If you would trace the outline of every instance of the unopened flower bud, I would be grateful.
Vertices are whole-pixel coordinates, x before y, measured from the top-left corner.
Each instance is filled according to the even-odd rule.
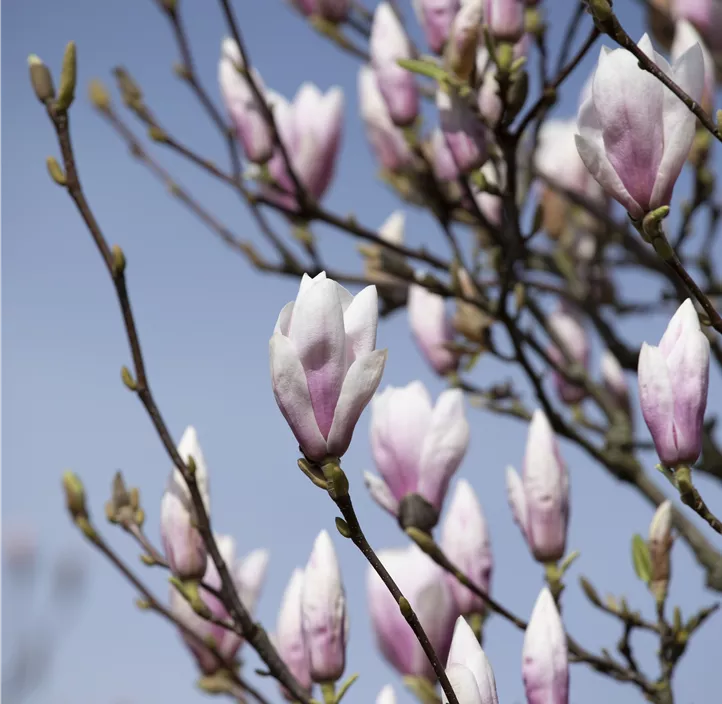
[[[524,5],[523,0],[484,0],[484,22],[489,27],[489,31],[496,40],[514,43],[520,39],[524,31]]]
[[[33,54],[28,57],[31,84],[36,96],[40,102],[44,103],[55,98],[55,90],[51,73],[47,67],[38,56]]]
[[[302,623],[302,603],[304,576],[303,570],[296,568],[284,592],[278,615],[275,639],[275,643],[281,658],[302,687],[310,692],[312,684],[310,673],[310,666],[308,650],[304,637]],[[290,693],[284,692],[284,696],[295,702]]]
[[[651,575],[649,586],[652,592],[659,601],[663,601],[666,596],[670,575],[670,553],[672,545],[671,529],[672,525],[672,506],[670,500],[665,500],[657,509],[650,524],[648,545],[651,563]]]
[[[88,514],[86,504],[86,498],[84,486],[79,476],[72,471],[66,471],[63,475],[62,481],[66,499],[66,506],[73,519],[86,518],[87,520]]]
[[[77,68],[76,47],[75,42],[71,41],[67,45],[65,51],[61,70],[59,87],[55,107],[59,110],[67,110],[71,105],[74,99],[77,77]]]
[[[483,0],[466,0],[455,17],[451,29],[450,39],[445,52],[445,57],[448,68],[462,80],[468,80],[472,73],[475,65],[477,50],[481,33],[483,10]]]
[[[408,314],[410,327],[417,344],[431,366],[438,374],[443,375],[456,370],[459,362],[459,355],[446,347],[447,343],[452,342],[454,335],[449,316],[447,315],[444,298],[417,284],[413,284],[409,287],[408,302]]]

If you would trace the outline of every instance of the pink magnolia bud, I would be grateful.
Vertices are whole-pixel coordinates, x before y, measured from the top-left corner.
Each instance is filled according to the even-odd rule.
[[[270,101],[279,133],[296,175],[311,197],[318,200],[325,194],[333,178],[343,123],[343,93],[340,88],[332,88],[324,96],[314,84],[303,83],[291,104],[280,95],[273,95]],[[296,207],[294,186],[280,150],[276,149],[267,166],[277,188],[267,193],[288,208]]]
[[[351,5],[350,0],[291,0],[301,13],[307,16],[311,16],[316,15],[330,22],[336,23],[345,21],[350,11]]]
[[[346,607],[346,599],[336,554],[329,534],[324,530],[317,537],[304,574],[301,608],[304,639],[309,657],[311,679],[315,682],[334,682],[340,679],[345,667],[346,646],[348,635],[348,617]]]
[[[671,533],[672,523],[672,506],[670,500],[665,500],[657,509],[650,524],[648,545],[651,565],[651,572],[649,588],[658,600],[663,601],[666,597],[670,576],[670,554],[673,542]]]
[[[249,161],[260,164],[264,163],[271,157],[274,145],[272,132],[264,114],[263,109],[255,95],[246,77],[241,73],[244,69],[241,55],[237,45],[231,38],[225,38],[222,43],[218,72],[218,78],[222,97],[238,138]],[[266,92],[263,81],[254,68],[251,73],[255,83],[262,93]]]
[[[676,20],[688,20],[701,33],[709,47],[715,51],[722,50],[722,0],[672,0],[671,13]]]
[[[442,528],[441,546],[447,556],[474,585],[489,593],[493,562],[487,524],[477,497],[468,482],[463,480],[459,480]],[[483,600],[461,584],[450,574],[446,574],[447,579],[459,611],[463,615],[483,612],[485,605]]]
[[[711,113],[714,106],[716,76],[715,71],[715,63],[706,45],[693,25],[688,20],[681,20],[676,23],[674,38],[671,48],[671,57],[674,63],[690,48],[698,44],[702,52],[704,65],[704,81],[701,102],[706,111]],[[722,22],[722,8],[719,15]],[[722,25],[718,31],[722,33]]]
[[[604,385],[607,390],[612,396],[619,407],[626,410],[630,408],[629,387],[624,372],[619,362],[609,350],[604,350],[601,359],[601,372]]]
[[[374,14],[369,41],[369,48],[372,66],[376,74],[380,91],[386,103],[390,117],[395,124],[401,127],[410,125],[417,117],[419,109],[419,95],[414,74],[399,66],[398,60],[413,58],[412,46],[396,13],[388,2],[381,2],[377,7]]]
[[[454,335],[450,320],[446,312],[444,299],[440,295],[430,292],[424,287],[413,283],[409,288],[408,303],[408,313],[410,326],[417,344],[431,366],[438,374],[443,375],[456,370],[460,359],[457,354],[446,348],[446,344],[452,342]]]
[[[304,579],[304,571],[297,568],[293,572],[290,580],[284,592],[278,616],[276,633],[274,640],[280,656],[288,668],[304,689],[310,692],[312,685],[310,670],[309,654],[304,637],[302,623],[302,602]],[[292,695],[286,695],[289,700],[294,701]]]
[[[670,203],[674,185],[688,156],[694,136],[696,117],[653,76],[640,68],[634,55],[625,49],[610,50],[602,48],[592,83],[592,94],[582,105],[578,115],[579,134],[575,137],[579,155],[591,174],[608,194],[622,204],[633,218],[640,219],[648,212]],[[655,52],[646,33],[638,44],[639,48],[676,83],[695,100],[701,100],[704,79],[704,62],[701,48],[693,45],[670,67],[664,58]]]
[[[439,658],[445,659],[448,652],[457,611],[442,569],[414,544],[407,548],[378,551],[379,558],[411,605]],[[378,647],[390,665],[402,675],[411,675],[425,677],[431,681],[435,681],[435,674],[422,648],[400,610],[398,604],[374,570],[369,568],[367,582],[370,616]]]
[[[569,513],[569,481],[566,467],[561,457],[556,438],[545,414],[539,409],[534,411],[529,429],[522,478],[510,466],[507,470],[507,485],[509,501],[515,521],[519,526],[535,559],[542,563],[558,561],[565,554],[566,536]]]
[[[440,88],[436,95],[436,103],[439,114],[440,126],[458,172],[465,174],[482,166],[487,158],[487,142],[486,129],[483,124],[471,110],[466,98],[461,98],[456,92],[452,93]]]
[[[236,559],[236,548],[234,539],[230,536],[216,536],[216,542],[220,553],[232,576],[241,601],[252,614],[265,577],[269,554],[264,550],[256,551],[240,562]],[[191,630],[203,641],[211,639],[224,659],[229,662],[233,660],[243,640],[234,632],[212,623],[196,614],[188,602],[175,588],[171,586],[170,599],[171,610],[181,623]],[[212,674],[221,666],[216,657],[196,639],[182,633],[183,638],[196,659],[201,670],[206,674]],[[210,592],[201,587],[200,592],[201,598],[215,618],[228,621],[230,616],[224,605]],[[203,579],[203,583],[217,590],[221,588],[221,579],[213,561],[209,558]]]
[[[364,123],[367,137],[375,154],[377,160],[383,168],[393,173],[401,171],[411,164],[412,155],[402,131],[393,124],[384,100],[378,86],[378,81],[374,72],[369,66],[363,66],[359,69],[358,80],[358,91],[361,115]]]
[[[396,696],[392,685],[385,685],[379,693],[376,700],[376,704],[396,704]]]
[[[467,450],[470,433],[465,415],[463,393],[457,389],[442,391],[434,408],[427,390],[420,381],[415,381],[403,388],[389,387],[373,398],[370,434],[372,455],[383,480],[373,476],[367,477],[367,484],[374,499],[393,514],[398,515],[399,504],[407,495],[417,494],[424,498],[436,511],[440,511],[450,479],[458,468]]]
[[[482,22],[484,0],[464,0],[460,9],[454,19],[451,29],[450,41],[445,54],[445,62],[449,69],[461,79],[466,80],[472,75],[482,29]]]
[[[202,538],[195,525],[195,511],[189,490],[179,470],[174,467],[161,501],[160,530],[163,549],[171,572],[181,579],[200,579],[206,571],[206,549]],[[206,510],[209,511],[208,475],[207,468],[195,429],[190,425],[185,431],[178,446],[178,452],[186,463],[191,456],[196,466],[196,479]]]
[[[379,384],[386,360],[386,350],[374,350],[378,317],[377,293],[374,286],[367,287],[354,297],[345,289],[323,272],[312,279],[304,274],[296,300],[284,306],[279,316],[270,344],[270,361],[273,392],[279,407],[299,443],[302,451],[311,460],[320,461],[329,456],[341,457],[348,449],[355,425]]]
[[[443,182],[456,181],[459,176],[459,171],[452,153],[448,145],[446,137],[440,128],[435,128],[430,136],[429,145],[430,157],[433,171],[436,179]]]
[[[566,636],[560,616],[549,588],[545,586],[540,593],[535,605],[525,633],[523,649],[522,672],[528,704],[567,704],[569,688],[568,658]]]
[[[485,654],[471,628],[463,616],[459,616],[454,627],[453,636],[447,663],[446,673],[460,704],[498,704],[498,699],[494,674],[490,664]],[[444,693],[443,698],[444,704],[448,704],[448,700]]]
[[[476,64],[478,95],[478,105],[481,116],[485,119],[487,126],[495,127],[501,116],[503,107],[499,92],[499,85],[497,79],[497,65],[492,61],[486,46],[482,44],[477,48],[476,59]],[[530,46],[529,35],[524,34],[513,48],[513,60],[527,55]]]
[[[424,31],[427,42],[431,51],[437,54],[441,53],[449,35],[453,20],[460,7],[460,0],[411,0],[418,19]]]
[[[643,415],[661,462],[668,467],[693,463],[698,459],[702,446],[703,419],[706,407],[709,381],[710,347],[709,342],[700,327],[699,319],[691,300],[687,299],[679,308],[670,321],[658,347],[643,343],[639,359],[638,371],[640,403]]]
[[[549,326],[564,346],[572,361],[587,369],[589,364],[590,347],[587,334],[579,318],[571,311],[561,307],[551,314],[548,319]],[[579,403],[584,399],[586,392],[583,387],[571,383],[555,370],[553,375],[557,394],[562,402],[571,405]],[[549,350],[550,357],[562,368],[568,368],[565,358],[560,350],[553,346]]]
[[[488,27],[491,34],[495,39],[514,43],[520,39],[524,32],[524,0],[485,0],[484,11],[484,22]]]

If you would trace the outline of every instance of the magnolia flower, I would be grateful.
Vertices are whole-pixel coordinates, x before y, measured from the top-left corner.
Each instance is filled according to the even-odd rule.
[[[309,655],[303,633],[302,618],[302,601],[304,586],[304,571],[298,568],[294,571],[284,593],[279,611],[274,641],[280,656],[292,674],[303,688],[310,692],[312,685]],[[286,695],[293,701],[293,697]]]
[[[380,91],[386,103],[390,117],[395,124],[402,127],[410,125],[416,119],[419,109],[419,94],[414,75],[399,65],[397,60],[413,58],[412,46],[396,13],[388,2],[381,2],[377,7],[374,14],[369,41],[369,48],[371,63],[377,78]]]
[[[316,682],[335,682],[342,676],[345,666],[346,645],[348,636],[348,618],[346,608],[346,599],[336,554],[329,534],[324,530],[317,537],[304,574],[301,607],[303,634],[309,658],[311,679]]]
[[[243,640],[235,632],[210,622],[197,614],[185,598],[175,588],[171,586],[170,597],[171,610],[179,622],[196,634],[196,639],[181,631],[183,638],[196,659],[201,670],[206,674],[212,674],[222,665],[213,653],[198,640],[206,642],[211,638],[220,655],[228,662],[232,662]],[[218,549],[232,577],[242,603],[251,614],[255,611],[257,600],[264,581],[268,562],[268,553],[264,550],[254,551],[242,561],[237,561],[235,541],[231,536],[224,535],[215,538]],[[201,587],[200,592],[202,600],[216,619],[229,620],[230,616],[223,603],[210,592]],[[209,557],[203,578],[203,583],[217,590],[221,588],[221,578],[213,561]]]
[[[368,140],[375,154],[377,160],[383,168],[393,173],[401,171],[411,163],[412,156],[411,151],[401,129],[395,126],[392,121],[382,95],[379,89],[377,77],[373,70],[368,66],[363,66],[359,69],[358,80],[358,91],[361,115],[364,123]]]
[[[450,40],[445,53],[445,63],[455,75],[464,80],[468,80],[473,71],[477,49],[481,35],[484,0],[464,0],[452,23]]]
[[[464,618],[460,616],[457,620],[454,628],[452,641],[447,662],[446,673],[460,704],[498,704],[498,699],[494,674],[490,664],[474,633]],[[443,699],[444,704],[449,703],[445,693]]]
[[[675,24],[675,33],[671,48],[671,58],[675,63],[685,52],[697,43],[702,51],[704,66],[704,81],[701,102],[703,107],[707,112],[711,112],[714,105],[716,75],[714,61],[706,45],[693,25],[689,21],[682,19]],[[719,15],[722,22],[722,8]]]
[[[535,559],[542,563],[558,561],[565,553],[567,525],[569,514],[569,481],[566,467],[560,455],[558,444],[546,415],[538,408],[533,414],[529,429],[522,478],[510,466],[507,470],[507,486],[509,501],[515,521],[519,526]]]
[[[490,127],[495,127],[501,116],[503,107],[499,91],[499,85],[497,79],[497,68],[486,47],[483,43],[476,48],[476,63],[478,106],[481,115]],[[529,40],[528,35],[524,34],[521,39],[514,44],[512,56],[514,60],[527,55],[529,46]]]
[[[390,684],[383,687],[379,693],[376,700],[376,704],[396,704],[396,696],[393,688]]]
[[[448,145],[446,137],[440,128],[436,127],[432,132],[429,141],[428,146],[430,154],[430,159],[434,175],[438,181],[445,182],[456,181],[459,175],[459,171],[453,155]]]
[[[548,587],[545,586],[540,593],[533,610],[524,636],[522,671],[525,690],[528,704],[567,704],[569,689],[568,655],[565,631],[553,597]]]
[[[316,15],[330,22],[338,23],[344,21],[348,16],[351,6],[350,0],[291,0],[305,16],[309,16]]]
[[[441,53],[448,38],[453,20],[460,7],[460,0],[412,0],[412,4],[418,20],[424,31],[427,42],[431,51],[437,54]]]
[[[608,194],[622,204],[633,218],[640,219],[649,211],[669,204],[675,183],[688,156],[694,135],[696,120],[694,114],[655,77],[639,67],[636,57],[625,49],[609,50],[603,46],[592,82],[592,95],[582,104],[578,117],[579,135],[575,138],[579,155],[593,176]],[[692,45],[671,67],[654,49],[646,33],[637,45],[654,63],[695,100],[700,101],[704,79],[704,64],[701,47]]]
[[[438,374],[443,375],[456,370],[459,362],[459,356],[454,352],[446,348],[446,344],[452,342],[454,335],[450,320],[446,312],[444,298],[437,294],[430,292],[424,287],[413,283],[409,288],[408,299],[408,313],[410,326],[417,344],[431,366]]]
[[[677,20],[688,20],[702,35],[711,49],[717,51],[722,49],[722,0],[672,0],[671,7],[671,15]]]
[[[324,95],[314,84],[304,83],[298,91],[292,104],[280,95],[273,94],[269,99],[279,133],[296,176],[311,197],[317,200],[324,195],[332,180],[342,132],[344,98],[342,90],[335,86]],[[296,208],[295,188],[282,153],[277,148],[267,166],[277,189],[267,191],[268,195],[287,207]]]
[[[448,652],[455,620],[457,615],[456,608],[442,569],[414,544],[407,548],[378,551],[378,556],[415,612],[437,655],[443,660]],[[419,642],[402,614],[396,601],[375,571],[369,567],[367,585],[371,623],[379,648],[386,659],[400,674],[425,677],[431,681],[435,681],[435,674]]]
[[[436,102],[442,132],[452,155],[457,172],[465,174],[482,166],[487,158],[487,141],[485,128],[481,121],[474,115],[465,99],[460,97],[456,92],[451,93],[439,87],[436,94]]]
[[[420,381],[414,381],[404,388],[389,387],[373,398],[370,430],[371,448],[374,461],[383,479],[365,473],[366,483],[374,499],[393,515],[401,517],[400,508],[405,497],[415,494],[423,498],[433,508],[434,518],[437,518],[450,480],[458,468],[467,450],[470,433],[464,410],[463,393],[457,389],[442,391],[434,408],[427,390]]]
[[[493,37],[498,40],[512,42],[517,42],[524,32],[524,0],[485,0],[484,7],[484,21]]]
[[[181,579],[200,579],[206,571],[206,549],[202,538],[195,524],[195,511],[189,490],[180,470],[173,468],[161,502],[160,521],[161,539],[165,556],[172,574]],[[209,510],[208,471],[195,428],[189,426],[185,431],[177,448],[180,456],[187,463],[192,456],[196,468],[195,477],[206,511]]]
[[[588,368],[590,351],[589,341],[585,330],[579,319],[570,311],[564,308],[559,308],[549,316],[548,321],[549,327],[556,335],[564,346],[572,361],[580,365],[584,368]],[[572,405],[578,403],[584,399],[586,392],[583,387],[573,384],[566,380],[564,376],[555,370],[553,375],[557,392],[562,402]],[[555,363],[564,369],[567,365],[562,351],[553,346],[548,350],[550,356]]]
[[[270,344],[270,361],[273,392],[279,407],[305,454],[310,460],[319,461],[330,455],[340,458],[348,449],[356,423],[379,384],[386,359],[386,350],[374,350],[378,317],[377,293],[374,286],[367,287],[354,297],[345,289],[323,272],[312,279],[304,274],[295,302],[288,303],[281,311]]]
[[[468,482],[463,480],[459,480],[442,528],[441,546],[444,552],[454,565],[473,583],[485,592],[489,593],[493,562],[487,524],[477,497]],[[460,583],[453,575],[447,573],[446,577],[460,613],[464,615],[484,612],[485,602]]]
[[[601,357],[601,370],[602,378],[605,388],[613,398],[618,407],[628,412],[630,407],[629,387],[623,370],[617,358],[608,350],[604,350]]]
[[[234,40],[226,37],[221,44],[221,57],[218,68],[218,77],[222,98],[234,127],[236,135],[242,146],[245,154],[249,161],[260,164],[266,162],[271,156],[274,145],[272,132],[261,105],[251,87],[247,77],[241,72],[245,70],[238,46]],[[251,76],[261,95],[266,91],[263,82],[256,69],[251,69]]]
[[[707,402],[710,356],[710,345],[700,326],[699,319],[691,300],[687,300],[677,309],[657,347],[643,343],[639,359],[638,372],[640,403],[643,415],[661,462],[668,467],[693,463],[698,459],[702,446],[703,420]]]

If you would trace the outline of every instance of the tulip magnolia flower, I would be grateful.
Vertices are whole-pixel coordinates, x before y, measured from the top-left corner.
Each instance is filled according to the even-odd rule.
[[[412,0],[412,4],[418,20],[424,31],[427,42],[431,51],[437,54],[441,53],[448,38],[453,20],[460,7],[460,0]]]
[[[497,73],[497,68],[485,45],[481,42],[476,51],[476,68],[478,95],[478,107],[481,115],[490,127],[495,127],[501,116],[503,107],[499,92],[499,85],[496,77]],[[527,55],[529,47],[528,35],[524,35],[513,47],[513,60]],[[548,121],[543,124],[546,125]]]
[[[342,90],[335,86],[324,95],[313,83],[303,83],[291,104],[282,96],[274,93],[269,99],[279,133],[296,176],[311,197],[318,200],[324,195],[332,180],[342,132],[344,98]],[[268,164],[268,170],[276,185],[277,189],[265,189],[269,196],[289,208],[296,208],[295,188],[284,158],[277,148]]]
[[[272,155],[274,145],[272,132],[261,106],[247,79],[241,72],[244,68],[239,48],[234,40],[226,37],[221,44],[221,57],[218,68],[218,77],[222,98],[244,152],[249,161],[259,164],[265,163]],[[250,70],[255,84],[261,93],[265,92],[263,81],[255,69]]]
[[[460,704],[498,704],[498,699],[494,674],[490,664],[474,633],[464,618],[460,615],[456,622],[446,667],[446,673]],[[443,704],[449,703],[447,697],[443,694]]]
[[[588,369],[590,350],[589,341],[585,330],[579,319],[571,312],[561,307],[550,315],[548,321],[550,328],[558,337],[573,361]],[[555,370],[553,376],[557,392],[562,402],[572,405],[578,403],[584,399],[586,392],[583,387],[571,383]],[[550,357],[563,368],[567,366],[564,356],[560,350],[553,346],[549,350]]]
[[[160,527],[161,539],[165,556],[172,574],[181,579],[200,579],[206,571],[206,549],[200,534],[194,524],[195,510],[192,503],[190,492],[179,470],[174,467],[161,502]],[[190,426],[185,430],[177,449],[185,463],[192,456],[196,467],[196,479],[206,510],[209,511],[208,471],[195,428]]]
[[[390,117],[395,124],[402,127],[412,124],[418,115],[419,107],[419,95],[414,74],[399,66],[398,60],[413,58],[412,46],[396,13],[388,2],[381,2],[376,8],[372,23],[369,44],[371,63],[376,75],[380,91],[386,103]]]
[[[629,392],[629,387],[623,369],[614,355],[608,350],[604,350],[601,357],[601,372],[604,385],[607,390],[612,396],[619,407],[628,410],[630,405]]]
[[[316,15],[330,22],[338,23],[347,19],[351,6],[350,0],[291,0],[305,16],[311,16]]]
[[[414,610],[435,651],[443,660],[448,652],[455,621],[458,614],[442,569],[414,544],[407,548],[379,551],[377,555]],[[402,614],[396,601],[375,571],[369,567],[367,585],[371,623],[378,646],[387,661],[402,675],[421,676],[435,682],[435,674],[422,648]]]
[[[345,667],[346,644],[348,637],[348,618],[346,608],[346,599],[336,554],[329,534],[324,530],[317,537],[304,574],[301,608],[304,639],[309,657],[311,679],[315,682],[334,682],[340,679]]]
[[[451,29],[450,40],[445,53],[445,63],[456,76],[463,80],[468,80],[471,76],[481,35],[484,0],[464,0],[460,9],[454,19]]]
[[[524,31],[524,0],[484,0],[484,22],[488,27],[491,34],[495,39],[514,43],[519,40]]]
[[[685,19],[676,22],[674,38],[671,48],[671,59],[676,62],[685,52],[696,44],[700,46],[702,52],[704,64],[704,80],[701,104],[709,114],[714,106],[716,75],[715,63],[706,45],[693,25]],[[722,9],[719,16],[722,23]],[[722,31],[721,25],[718,31]]]
[[[487,158],[487,144],[486,129],[480,120],[474,115],[465,99],[440,87],[436,95],[436,101],[441,129],[453,158],[456,169],[460,173],[465,174],[482,166]]]
[[[711,49],[715,51],[722,50],[722,0],[671,0],[671,15],[677,20],[688,20],[702,35]]]
[[[302,602],[304,583],[304,571],[298,568],[293,571],[290,581],[284,592],[279,612],[274,643],[283,661],[304,689],[310,692],[312,685],[309,655],[304,637],[302,623]]]
[[[533,414],[529,429],[522,478],[511,467],[507,469],[507,486],[509,501],[515,521],[519,526],[535,559],[542,563],[558,561],[565,553],[567,525],[569,513],[569,481],[566,467],[560,455],[557,441],[546,415],[538,408]]]
[[[235,541],[231,536],[216,536],[216,543],[222,557],[232,576],[241,601],[248,611],[253,614],[265,577],[268,561],[268,553],[264,550],[254,551],[242,561],[237,561]],[[171,586],[170,597],[171,610],[178,620],[197,635],[202,641],[212,638],[220,654],[228,661],[232,661],[242,643],[242,639],[234,632],[212,623],[196,614],[185,598],[175,588]],[[213,674],[221,665],[213,654],[196,639],[182,632],[182,635],[204,674]],[[222,602],[212,594],[201,587],[200,592],[201,597],[213,616],[222,620],[229,620],[230,616]],[[209,557],[202,582],[215,589],[220,589],[221,584],[220,576],[213,561]]]
[[[523,649],[522,672],[527,701],[528,704],[568,704],[569,683],[568,658],[566,636],[561,619],[552,595],[548,587],[544,587],[539,595],[533,610],[525,633]]]
[[[419,347],[429,363],[438,374],[443,375],[456,370],[460,359],[456,353],[446,348],[446,344],[452,342],[454,335],[450,320],[446,313],[444,297],[431,292],[424,287],[413,283],[409,288],[408,299],[408,313],[410,326],[414,337]]]
[[[376,704],[396,704],[396,696],[392,685],[385,685],[379,693],[376,700]]]
[[[322,272],[313,279],[304,274],[295,302],[288,303],[281,311],[270,344],[270,362],[273,391],[279,407],[307,458],[320,462],[327,456],[341,457],[348,449],[356,423],[380,382],[386,358],[386,350],[374,350],[378,317],[377,293],[374,286],[367,287],[354,297],[345,289]]]
[[[699,319],[691,300],[687,299],[679,308],[671,320],[658,346],[653,346],[643,343],[640,354],[638,369],[640,403],[643,415],[661,462],[668,467],[694,463],[699,457],[702,447],[703,420],[707,402],[710,356],[710,345],[700,326]]]
[[[428,391],[420,381],[415,381],[402,388],[388,387],[373,399],[370,429],[371,449],[375,463],[383,479],[366,474],[366,481],[373,498],[385,509],[398,517],[401,500],[411,494],[419,494],[439,513],[449,482],[458,468],[467,450],[470,433],[465,415],[463,393],[457,389],[443,391],[433,407]]]
[[[489,593],[493,563],[488,528],[477,497],[468,482],[462,479],[458,481],[455,492],[442,527],[441,547],[451,562],[459,568],[464,575],[485,592]],[[464,615],[484,612],[485,602],[474,594],[451,575],[447,573],[446,577],[460,613]]]
[[[412,155],[409,147],[401,129],[395,126],[392,121],[382,95],[379,89],[377,77],[373,70],[368,66],[363,66],[359,69],[358,80],[358,91],[361,116],[363,120],[368,140],[381,167],[393,173],[401,171],[411,163]]]
[[[459,175],[459,171],[452,153],[449,147],[445,136],[441,129],[437,127],[432,132],[428,144],[429,156],[435,178],[439,181],[444,182],[456,181]]]
[[[655,77],[640,68],[634,55],[625,49],[610,50],[602,47],[592,84],[591,96],[581,106],[578,117],[579,134],[575,137],[579,155],[592,175],[609,195],[622,204],[633,218],[640,219],[648,212],[670,203],[674,185],[687,158],[694,136],[696,121],[694,114]],[[670,66],[662,56],[655,51],[646,33],[637,45],[649,58],[690,96],[697,101],[701,99],[704,80],[704,62],[701,48],[696,45],[691,47]]]

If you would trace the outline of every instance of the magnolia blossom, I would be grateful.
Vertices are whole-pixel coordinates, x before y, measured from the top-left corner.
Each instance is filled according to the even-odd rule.
[[[628,411],[630,406],[629,390],[629,386],[623,370],[616,357],[608,350],[604,350],[601,357],[601,369],[602,379],[605,387],[614,399],[618,407]]]
[[[499,92],[499,85],[497,79],[497,68],[490,56],[487,48],[482,42],[476,49],[476,63],[478,106],[481,115],[490,127],[496,126],[502,114],[503,106]],[[525,34],[513,46],[513,60],[527,55],[530,43],[529,36]]]
[[[373,398],[370,434],[372,455],[382,479],[366,473],[366,483],[374,499],[384,508],[394,515],[399,516],[400,504],[405,497],[414,494],[421,496],[432,506],[438,516],[450,479],[458,468],[467,450],[470,432],[465,415],[463,393],[457,389],[442,391],[434,407],[426,389],[420,381],[414,381],[404,388],[389,387]]]
[[[579,134],[576,142],[580,157],[592,175],[609,195],[621,203],[633,218],[640,219],[649,211],[669,204],[675,183],[686,160],[694,137],[696,119],[693,113],[655,77],[639,67],[636,57],[625,49],[610,50],[603,46],[593,78],[591,96],[582,104],[578,117]],[[696,101],[701,99],[704,80],[704,62],[701,48],[697,45],[691,47],[670,66],[654,49],[646,33],[637,45],[655,64]]]
[[[200,579],[206,571],[206,549],[202,538],[195,524],[195,511],[189,490],[180,470],[173,468],[161,502],[160,519],[160,532],[164,553],[172,574],[182,579]],[[195,428],[190,425],[185,431],[177,448],[180,456],[187,463],[192,456],[196,468],[195,477],[206,511],[209,509],[208,471]]]
[[[483,124],[473,113],[465,98],[460,97],[456,92],[450,92],[445,89],[439,88],[436,95],[436,101],[441,129],[453,159],[457,172],[465,174],[482,166],[487,158],[487,143],[486,130]]]
[[[687,299],[679,308],[671,320],[658,346],[653,346],[643,343],[639,359],[638,372],[640,403],[643,415],[661,462],[668,467],[694,463],[699,457],[702,447],[703,420],[706,407],[709,381],[710,346],[707,338],[701,329],[699,319],[691,300]]]
[[[549,316],[548,323],[550,328],[556,335],[573,361],[586,369],[589,363],[590,348],[587,334],[579,318],[570,311],[564,308],[559,308]],[[584,399],[586,392],[583,387],[570,383],[560,372],[554,371],[554,380],[557,393],[562,401],[567,404],[575,404]],[[564,355],[561,350],[553,346],[549,350],[550,357],[562,368],[567,367]]]
[[[569,682],[568,659],[566,636],[560,616],[553,597],[548,587],[544,587],[536,602],[525,633],[523,649],[522,674],[528,704],[568,704],[569,696]]]
[[[688,20],[702,35],[711,49],[715,51],[722,50],[722,0],[671,0],[671,15],[678,20]]]
[[[408,312],[410,327],[417,344],[431,366],[437,373],[442,375],[456,370],[458,366],[459,356],[445,346],[453,340],[454,335],[450,320],[447,314],[443,297],[428,290],[424,287],[413,283],[409,288],[408,299]]]
[[[533,414],[529,429],[522,478],[510,466],[507,470],[507,486],[509,501],[515,521],[519,526],[536,560],[543,563],[557,561],[565,554],[567,525],[569,514],[569,481],[566,467],[561,457],[557,441],[546,415],[538,408]]]
[[[424,31],[427,42],[431,51],[437,54],[441,53],[448,38],[453,20],[460,7],[460,0],[412,0],[412,4],[418,19]]]
[[[242,642],[241,637],[232,631],[209,621],[196,614],[191,606],[175,587],[171,587],[170,596],[171,610],[178,621],[197,635],[196,639],[181,631],[182,636],[197,661],[200,668],[205,674],[211,674],[222,666],[213,653],[197,639],[206,642],[211,638],[221,656],[228,662],[233,660]],[[250,613],[254,613],[258,599],[265,577],[268,561],[268,552],[264,550],[256,550],[241,561],[237,560],[235,540],[230,536],[215,536],[219,551],[232,577],[242,603]],[[229,620],[230,616],[223,603],[210,592],[201,587],[200,592],[202,600],[216,619]],[[221,579],[215,564],[209,556],[203,579],[203,583],[217,590],[221,588]]]
[[[393,688],[390,684],[383,687],[379,693],[376,700],[376,704],[396,704],[396,696]]]
[[[218,77],[221,94],[237,136],[249,161],[256,163],[264,163],[271,157],[274,145],[272,132],[262,106],[252,89],[248,79],[241,71],[245,70],[238,46],[234,40],[226,37],[221,44],[221,57],[218,68]],[[261,95],[266,91],[263,82],[256,69],[251,69],[251,76]]]
[[[296,176],[311,197],[317,200],[324,195],[332,180],[342,132],[344,99],[342,90],[336,86],[323,95],[313,83],[303,83],[291,104],[279,94],[272,94],[269,98],[278,131]],[[294,208],[296,201],[294,184],[281,151],[277,148],[267,166],[277,188],[267,191],[268,195],[287,207]]]
[[[524,0],[485,0],[484,7],[484,21],[493,37],[498,40],[515,42],[522,36],[524,29]]]
[[[454,18],[451,28],[450,40],[445,53],[445,62],[451,71],[464,81],[471,76],[474,66],[477,49],[481,35],[484,0],[464,0],[459,11]]]
[[[395,124],[402,127],[410,125],[416,119],[419,109],[419,94],[414,75],[399,65],[397,60],[413,58],[412,46],[396,13],[388,2],[381,2],[376,8],[372,23],[369,44],[371,63],[376,75],[380,91],[386,103],[390,117]]]
[[[485,592],[489,593],[493,562],[487,524],[477,497],[468,482],[463,480],[459,480],[442,528],[441,546],[444,552],[454,565],[460,569],[464,575]],[[452,574],[446,574],[447,579],[459,611],[463,615],[484,612],[485,602],[460,583]]]
[[[297,567],[293,572],[290,580],[284,592],[278,615],[276,631],[274,642],[281,658],[302,687],[310,692],[312,685],[309,655],[304,636],[302,622],[302,602],[304,586],[304,571]],[[293,697],[287,696],[293,701]]]
[[[442,182],[448,182],[458,180],[459,171],[453,155],[449,148],[447,140],[441,129],[437,127],[433,130],[429,139],[428,146],[432,168],[435,178]]]
[[[304,639],[309,657],[311,679],[316,682],[334,682],[340,678],[345,668],[346,645],[348,637],[348,618],[346,608],[346,599],[336,554],[329,534],[324,530],[317,537],[304,574],[301,608]]]
[[[316,15],[331,22],[343,22],[348,16],[351,6],[351,0],[292,0],[302,13],[307,16]]]
[[[696,44],[700,46],[702,52],[704,64],[704,81],[701,102],[707,112],[711,112],[714,105],[716,74],[715,63],[706,45],[693,25],[685,19],[676,22],[674,38],[671,48],[671,59],[676,62],[685,52]],[[722,22],[722,8],[719,15]],[[722,31],[721,25],[719,31]]]
[[[314,278],[304,275],[295,302],[288,303],[281,311],[270,344],[270,361],[273,392],[279,407],[307,458],[320,462],[328,455],[341,457],[348,449],[356,423],[380,382],[386,358],[386,350],[374,350],[378,317],[377,293],[374,286],[367,287],[354,297],[345,289],[322,272]]]
[[[447,662],[446,673],[460,704],[498,704],[498,699],[494,674],[490,664],[474,633],[464,618],[460,616],[457,620],[454,628],[452,641]],[[443,704],[449,703],[447,697],[443,694]]]
[[[455,604],[442,569],[415,545],[404,548],[378,551],[378,557],[414,610],[437,655],[443,660],[447,655],[457,614]],[[369,567],[367,583],[370,616],[378,647],[386,659],[400,674],[425,677],[431,681],[435,681],[435,674],[420,644],[401,612],[398,604],[374,570]]]
[[[378,81],[373,69],[364,65],[359,69],[358,80],[358,91],[361,116],[365,126],[366,134],[377,160],[383,168],[393,173],[401,171],[411,163],[412,157],[411,151],[401,129],[393,123],[378,85]]]

